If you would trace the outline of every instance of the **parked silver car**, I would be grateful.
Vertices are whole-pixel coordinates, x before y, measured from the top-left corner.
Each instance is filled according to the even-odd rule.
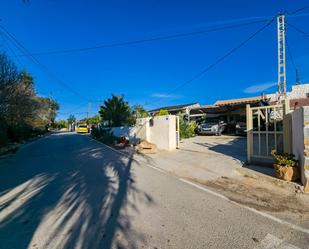
[[[247,129],[246,124],[245,122],[237,122],[235,126],[235,134],[237,135],[241,135],[243,136],[247,134],[247,130],[245,129]]]
[[[199,125],[197,130],[198,134],[203,135],[221,135],[225,128],[226,124],[223,122],[209,122],[205,121]]]

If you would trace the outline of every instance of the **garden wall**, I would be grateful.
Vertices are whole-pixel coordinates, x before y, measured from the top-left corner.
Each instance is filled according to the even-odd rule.
[[[299,164],[301,176],[301,181],[304,186],[305,192],[309,192],[309,106],[305,106],[292,112],[292,143],[293,153],[296,157],[297,160],[299,160]]]
[[[144,140],[157,145],[158,149],[167,150],[171,150],[176,149],[178,145],[178,140],[177,142],[178,137],[176,131],[176,123],[177,117],[174,115],[167,115],[165,116],[159,116],[151,118],[150,117],[146,118],[137,119],[136,125],[133,127],[116,127],[112,128],[113,134],[118,137],[123,136],[127,136],[132,144],[137,144],[140,140]]]

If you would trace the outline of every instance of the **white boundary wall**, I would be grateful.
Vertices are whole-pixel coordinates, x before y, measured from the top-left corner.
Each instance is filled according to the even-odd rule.
[[[301,181],[304,186],[305,192],[309,192],[309,106],[305,106],[292,112],[292,143],[293,153],[299,162],[300,171],[301,175]]]
[[[127,136],[132,144],[136,144],[139,140],[144,140],[157,145],[158,149],[167,150],[172,150],[176,149],[179,143],[177,134],[176,129],[177,116],[173,115],[167,115],[165,116],[159,116],[151,118],[150,117],[137,119],[136,125],[133,127],[115,127],[111,130],[115,136]]]

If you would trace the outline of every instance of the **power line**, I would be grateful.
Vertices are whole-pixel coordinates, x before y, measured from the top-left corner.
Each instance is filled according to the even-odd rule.
[[[309,42],[309,34],[299,28],[294,25],[290,24],[291,23],[286,22],[287,25],[292,28],[299,33],[303,35],[303,37],[307,40],[305,41]]]
[[[70,114],[75,113],[76,110],[78,110],[86,105],[87,103],[84,102],[83,104],[79,105],[76,107],[68,111],[64,112],[58,112],[63,115],[67,115]]]
[[[296,71],[297,71],[297,69],[294,58],[293,58],[291,50],[287,39],[286,40],[286,44],[288,55],[291,61],[291,63]]]
[[[102,44],[100,45],[87,47],[57,50],[50,51],[46,51],[34,53],[29,52],[18,56],[44,55],[64,54],[71,53],[75,53],[80,52],[100,49],[107,48],[120,47],[133,45],[157,41],[184,37],[204,34],[212,32],[224,30],[237,28],[254,24],[265,22],[270,19],[264,19],[262,20],[254,21],[246,23],[231,25],[220,27],[216,27],[204,30],[195,31],[182,33],[163,36],[159,36],[137,40],[106,44]],[[298,9],[292,12],[288,12],[286,11],[289,15],[293,15],[304,10],[309,8],[309,5]]]
[[[301,80],[300,79],[299,70],[296,65],[295,61],[293,57],[292,51],[291,51],[287,38],[286,41],[286,45],[289,57],[291,61],[292,66],[293,65],[295,72],[295,82],[296,84],[300,84]]]
[[[9,43],[4,39],[3,39],[4,45],[10,50],[13,55],[15,55],[15,54],[14,50],[10,47]],[[36,113],[33,115],[43,121],[46,121],[46,119],[44,119],[37,113]],[[12,102],[10,101],[0,101],[7,104],[9,104]],[[18,63],[21,65],[19,66],[23,66],[21,62],[18,60]],[[2,37],[4,38],[6,37]]]
[[[22,64],[20,60],[16,55],[15,51],[14,50],[10,45],[8,41],[7,41],[5,36],[2,36],[3,45],[7,48],[7,50],[11,52],[12,57],[16,58],[16,60],[19,66],[23,68],[25,68],[23,64]]]
[[[273,22],[275,19],[275,17],[265,25],[260,28],[255,32],[247,38],[218,59],[214,62],[201,71],[195,75],[190,79],[184,82],[175,88],[171,91],[166,94],[171,94],[178,90],[186,85],[187,85],[198,79],[202,76],[204,75],[217,65],[223,61],[227,58],[245,45],[251,40],[273,23]],[[152,103],[146,103],[145,105],[153,104],[154,102],[150,102]],[[161,100],[157,100],[159,101],[155,101],[155,104],[156,103]]]
[[[295,10],[296,11],[294,11],[289,14],[295,14],[304,10],[309,9],[309,5],[305,6]]]
[[[70,86],[66,84],[63,80],[59,78],[53,73],[44,65],[32,55],[28,49],[20,42],[19,42],[17,38],[5,28],[1,25],[0,26],[0,27],[3,31],[6,38],[7,36],[7,39],[12,41],[12,42],[18,49],[24,53],[29,54],[29,56],[34,63],[38,65],[41,69],[43,71],[52,79],[60,85],[65,88],[69,91],[73,93],[77,96],[83,99],[87,99],[85,97],[80,94]]]
[[[87,51],[100,49],[107,48],[120,47],[134,45],[151,42],[178,38],[191,36],[204,34],[212,32],[224,30],[237,28],[268,21],[270,19],[262,19],[264,20],[253,21],[245,23],[240,24],[228,25],[227,26],[211,28],[206,30],[202,30],[183,33],[168,35],[164,36],[160,36],[148,38],[136,40],[120,42],[116,43],[104,44],[95,46],[79,48],[68,49],[48,51],[43,52],[33,53],[28,52],[21,55],[20,56],[46,55],[62,54],[82,52]]]
[[[286,23],[295,30],[307,37],[309,37],[309,33],[307,33],[294,25],[293,25],[289,23]]]

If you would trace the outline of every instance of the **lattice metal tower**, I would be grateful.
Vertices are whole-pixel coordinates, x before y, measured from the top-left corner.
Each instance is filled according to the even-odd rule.
[[[278,92],[279,96],[282,96],[286,94],[286,58],[285,37],[285,31],[286,33],[285,26],[285,16],[281,13],[277,18],[277,22],[278,42]]]

